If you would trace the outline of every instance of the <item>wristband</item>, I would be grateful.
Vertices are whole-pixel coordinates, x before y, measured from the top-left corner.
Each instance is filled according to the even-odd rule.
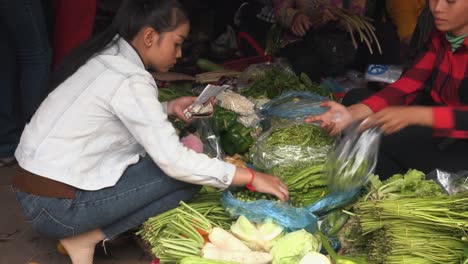
[[[248,184],[245,185],[245,186],[249,191],[254,192],[255,192],[255,187],[252,186],[254,185],[252,185],[255,178],[255,172],[250,168],[246,168],[250,173],[251,174],[251,178]]]

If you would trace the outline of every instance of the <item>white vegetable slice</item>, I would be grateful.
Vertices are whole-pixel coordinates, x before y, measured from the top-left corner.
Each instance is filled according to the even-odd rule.
[[[216,246],[217,247],[221,249],[232,251],[248,252],[252,251],[243,242],[227,231],[223,229],[218,227],[214,227],[208,237],[209,237],[210,242]]]
[[[316,252],[310,252],[303,257],[299,263],[300,264],[331,264],[331,263],[328,257],[320,253]]]
[[[252,251],[251,252],[239,251],[231,251],[225,250],[215,247],[209,246],[205,246],[202,250],[202,254],[203,258],[224,261],[229,261],[238,262],[244,264],[268,264],[272,262],[272,257],[269,253]]]

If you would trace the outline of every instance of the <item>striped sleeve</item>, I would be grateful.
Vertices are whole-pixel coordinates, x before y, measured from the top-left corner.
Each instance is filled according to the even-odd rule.
[[[428,48],[416,61],[412,68],[405,72],[399,80],[383,89],[362,102],[375,112],[377,112],[388,106],[395,105],[407,105],[411,103],[423,89],[425,83],[430,77],[435,66],[437,48],[440,44],[433,40],[429,43]]]
[[[433,123],[434,135],[442,137],[463,138],[468,138],[468,106],[458,106],[454,107],[446,106],[442,106],[440,107],[433,107]]]

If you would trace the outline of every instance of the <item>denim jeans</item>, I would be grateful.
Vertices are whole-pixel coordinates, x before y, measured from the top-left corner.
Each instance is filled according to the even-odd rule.
[[[17,145],[23,125],[33,114],[47,92],[46,86],[49,76],[51,61],[51,51],[41,1],[35,0],[0,0],[0,31],[2,35],[0,39],[0,158],[12,156]]]
[[[95,191],[77,190],[75,199],[62,199],[45,197],[28,194],[21,192],[16,192],[17,198],[21,205],[23,213],[28,223],[32,225],[33,229],[42,235],[54,238],[62,238],[69,237],[99,228],[103,231],[107,239],[111,239],[115,236],[139,225],[151,217],[177,207],[180,201],[188,200],[200,190],[199,186],[179,181],[166,175],[154,162],[148,155],[136,164],[129,166],[115,186]]]

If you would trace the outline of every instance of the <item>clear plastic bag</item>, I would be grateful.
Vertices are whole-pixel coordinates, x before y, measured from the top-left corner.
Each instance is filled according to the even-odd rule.
[[[286,61],[282,60],[277,60],[274,62],[268,62],[250,65],[249,67],[245,69],[239,77],[239,81],[243,82],[247,82],[257,80],[264,77],[266,72],[271,70],[272,69],[278,69],[285,73],[291,74],[293,75],[295,74],[291,67]]]
[[[287,91],[280,96],[269,101],[260,108],[260,113],[266,117],[275,117],[293,120],[299,123],[303,123],[306,117],[318,115],[326,112],[329,108],[321,107],[320,104],[325,101],[329,101],[331,99],[310,92],[292,91]]]
[[[468,171],[461,171],[457,173],[452,173],[437,169],[427,174],[426,178],[431,179],[438,183],[443,189],[447,194],[452,195],[463,192],[468,192]]]
[[[197,132],[204,146],[202,151],[210,157],[219,159],[224,161],[225,154],[221,146],[220,141],[220,137],[216,127],[215,120],[212,116],[209,118],[195,119],[194,123],[193,123],[197,130]]]
[[[360,123],[355,123],[348,128],[343,138],[338,143],[335,148],[330,154],[325,164],[324,174],[328,181],[330,189],[344,192],[360,188],[367,183],[375,168],[377,161],[378,151],[380,143],[381,135],[379,128],[371,128],[361,132]]]
[[[295,208],[286,203],[268,200],[259,200],[252,202],[244,202],[237,199],[233,196],[229,189],[223,193],[221,202],[226,211],[233,219],[243,215],[253,222],[260,223],[267,219],[271,219],[276,223],[284,227],[289,231],[293,231],[301,229],[305,229],[310,232],[315,233],[318,227],[317,224],[317,218],[305,208]]]
[[[250,151],[250,158],[253,164],[256,168],[261,169],[279,176],[273,169],[276,167],[289,167],[298,169],[316,164],[323,163],[333,142],[333,138],[328,135],[322,128],[314,125],[298,124],[290,122],[282,122],[273,126],[261,135]]]
[[[290,65],[283,60],[277,60],[274,62],[268,62],[256,64],[253,64],[246,68],[238,78],[237,89],[242,90],[248,88],[251,83],[261,79],[265,78],[266,74],[274,69],[278,70],[283,73],[288,74],[295,75]]]

